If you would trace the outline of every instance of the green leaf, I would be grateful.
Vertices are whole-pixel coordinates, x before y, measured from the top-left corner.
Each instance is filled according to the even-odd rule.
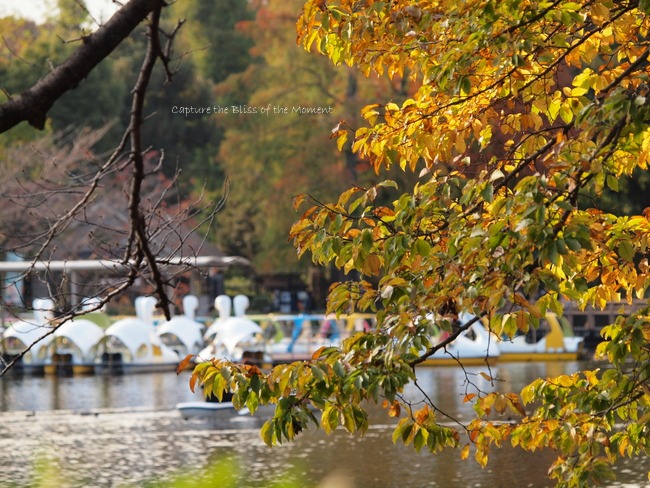
[[[480,193],[481,197],[488,203],[492,202],[493,198],[493,188],[492,184],[488,183],[486,184],[485,184]]]
[[[310,368],[314,377],[315,377],[317,381],[321,381],[326,383],[327,385],[328,379],[326,375],[317,365],[313,364],[310,367]]]
[[[565,243],[570,250],[575,252],[579,251],[582,247],[579,241],[575,239],[566,237],[568,238],[564,238]]]
[[[429,255],[431,251],[431,246],[426,240],[422,239],[416,239],[414,245],[416,254],[421,255],[419,256],[425,257],[429,256]]]
[[[618,246],[618,253],[621,258],[628,262],[633,262],[635,254],[635,248],[633,244],[629,241],[621,241]]]
[[[638,6],[640,10],[647,14],[650,14],[650,0],[639,0]]]
[[[254,414],[259,406],[260,404],[258,395],[253,392],[248,396],[248,397],[246,401],[246,406],[252,414]]]
[[[341,378],[344,378],[346,374],[345,369],[341,361],[337,360],[334,364],[333,367],[335,374]]]
[[[269,447],[273,447],[274,433],[274,428],[272,420],[267,420],[263,425],[260,431],[260,435],[264,443]]]
[[[470,94],[471,90],[471,82],[469,78],[470,77],[465,76],[461,78],[460,83],[460,91],[461,95],[465,95],[466,96]]]
[[[356,430],[356,424],[354,415],[354,411],[351,405],[346,405],[342,410],[341,414],[343,419],[342,422],[345,429],[350,433],[354,433]]]
[[[619,178],[613,175],[607,175],[606,181],[607,183],[608,188],[609,188],[613,191],[618,192],[619,190]]]
[[[422,428],[418,428],[413,439],[413,445],[416,451],[420,452],[422,448],[426,445],[429,433],[426,429]]]

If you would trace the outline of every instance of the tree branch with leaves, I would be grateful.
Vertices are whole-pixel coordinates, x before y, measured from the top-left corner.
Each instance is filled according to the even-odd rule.
[[[613,215],[596,207],[604,190],[617,191],[619,179],[647,171],[650,142],[647,56],[650,3],[642,1],[537,2],[514,0],[498,1],[376,2],[308,0],[297,24],[299,43],[330,58],[334,64],[354,66],[367,75],[409,76],[421,88],[403,103],[370,104],[360,112],[367,125],[351,129],[343,122],[334,130],[339,148],[348,147],[380,174],[395,166],[420,175],[415,187],[402,189],[389,180],[367,188],[352,188],[333,203],[320,203],[306,194],[296,198],[296,209],[308,204],[290,233],[298,253],[322,265],[331,264],[362,277],[330,288],[328,311],[342,313],[352,309],[377,312],[378,330],[352,336],[337,348],[320,350],[311,361],[278,367],[266,375],[253,370],[232,377],[223,363],[201,365],[195,372],[194,380],[234,390],[240,404],[277,403],[276,415],[261,431],[268,444],[293,438],[302,426],[306,401],[323,412],[319,424],[329,433],[339,424],[351,433],[367,429],[364,401],[384,402],[389,416],[410,411],[399,394],[407,383],[417,381],[418,365],[435,347],[431,313],[440,328],[453,332],[451,315],[465,311],[484,318],[495,335],[513,337],[538,326],[547,311],[562,315],[565,303],[604,308],[610,301],[645,299],[650,277],[647,257],[650,215]],[[536,381],[521,392],[467,394],[466,400],[473,403],[477,418],[458,428],[442,427],[430,398],[423,409],[401,418],[392,439],[435,452],[446,446],[459,448],[463,459],[471,454],[484,467],[491,448],[506,443],[530,451],[549,446],[559,453],[549,473],[559,486],[583,486],[608,479],[618,457],[647,455],[650,444],[650,309],[645,306],[605,328],[598,356],[608,361],[606,369]],[[519,419],[511,423],[494,420],[507,412]]]

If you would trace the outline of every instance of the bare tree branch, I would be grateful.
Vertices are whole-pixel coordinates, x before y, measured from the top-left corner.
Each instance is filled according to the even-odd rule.
[[[162,174],[163,149],[149,148],[142,138],[142,125],[147,122],[143,112],[145,99],[153,70],[159,60],[169,82],[173,73],[170,67],[171,44],[182,22],[170,33],[164,33],[159,24],[165,2],[161,0],[132,0],[93,35],[82,38],[83,44],[61,65],[34,86],[0,107],[0,133],[23,121],[42,129],[48,111],[61,95],[75,86],[141,22],[148,16],[146,52],[132,92],[129,123],[116,147],[106,159],[93,153],[92,146],[107,131],[80,132],[70,144],[60,144],[61,134],[10,149],[15,159],[0,167],[1,175],[7,184],[0,193],[10,204],[0,210],[0,250],[18,254],[32,262],[13,280],[22,280],[28,276],[41,281],[55,305],[58,316],[46,324],[48,336],[65,322],[85,313],[78,301],[82,291],[97,299],[97,308],[107,304],[138,282],[144,281],[158,300],[158,306],[169,320],[171,316],[172,298],[168,292],[175,287],[180,276],[200,266],[190,256],[197,257],[205,241],[205,234],[199,242],[193,241],[193,234],[200,228],[210,227],[216,214],[223,205],[228,188],[224,185],[224,199],[205,203],[202,197],[192,202],[183,201],[177,184],[178,172],[171,181]],[[59,280],[49,265],[63,253],[63,262],[79,255],[79,251],[118,264],[119,269],[107,269],[107,277],[89,285],[79,276],[64,273]],[[0,304],[6,312],[17,313],[29,307],[22,296],[17,304],[0,296]],[[0,366],[0,377],[26,354],[37,341]],[[117,204],[110,201],[122,193],[126,197]],[[170,207],[174,191],[178,198]]]
[[[74,88],[134,30],[151,12],[164,6],[164,0],[131,0],[114,14],[106,23],[93,33],[82,38],[82,44],[67,60],[57,67],[33,86],[0,106],[0,133],[5,132],[25,120],[36,129],[43,129],[48,112],[55,102],[66,92]]]
[[[140,204],[142,182],[145,177],[143,151],[141,136],[141,128],[143,120],[144,99],[154,66],[161,53],[159,37],[159,24],[162,5],[159,5],[152,13],[148,31],[148,42],[146,55],[133,92],[133,98],[129,131],[131,138],[131,161],[133,165],[133,179],[130,193],[129,212],[132,229],[132,236],[129,241],[137,241],[136,254],[145,258],[151,270],[160,306],[168,320],[171,318],[170,301],[164,289],[165,284],[160,270],[157,264],[155,254],[151,249],[146,231],[147,227]]]

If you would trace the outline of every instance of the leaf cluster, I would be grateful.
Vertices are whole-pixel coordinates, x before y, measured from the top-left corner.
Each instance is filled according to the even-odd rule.
[[[399,395],[408,380],[418,385],[416,364],[435,352],[440,328],[453,333],[458,313],[469,312],[483,318],[493,332],[510,337],[537,326],[548,310],[561,316],[565,302],[602,309],[612,300],[645,300],[650,280],[647,258],[650,214],[621,215],[605,212],[593,205],[604,191],[618,192],[620,180],[648,170],[650,104],[648,100],[650,7],[647,2],[601,0],[536,2],[524,0],[407,1],[308,0],[298,21],[298,40],[307,50],[320,52],[337,65],[353,66],[366,74],[408,78],[420,88],[405,100],[369,104],[360,111],[363,127],[340,122],[333,133],[340,149],[347,147],[380,174],[396,167],[419,176],[415,184],[406,186],[388,178],[379,183],[352,186],[330,204],[305,193],[293,201],[302,214],[289,233],[299,255],[310,255],[315,264],[335,266],[352,278],[331,287],[327,308],[338,313],[359,309],[377,312],[377,331],[348,341],[341,350],[325,350],[314,362],[295,364],[269,374],[292,385],[275,399],[283,402],[279,415],[262,432],[269,443],[291,437],[289,411],[308,402],[323,412],[320,423],[329,432],[340,424],[352,432],[365,425],[355,411],[361,400],[383,398],[389,415],[400,416],[393,438],[434,452],[445,446],[460,447],[464,459],[474,446],[476,461],[485,466],[491,447],[508,443],[526,450],[553,448],[559,455],[549,472],[560,486],[582,486],[610,478],[612,465],[619,456],[647,455],[649,402],[647,310],[638,311],[602,330],[605,341],[598,352],[606,362],[601,370],[538,380],[519,393],[468,394],[477,418],[456,430],[442,427],[436,406],[424,394],[424,405],[415,409]],[[359,397],[345,389],[353,377]]]

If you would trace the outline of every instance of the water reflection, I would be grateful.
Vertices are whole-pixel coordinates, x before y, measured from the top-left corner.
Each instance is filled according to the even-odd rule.
[[[189,372],[178,376],[173,373],[158,373],[147,375],[128,375],[122,376],[42,377],[0,378],[0,411],[16,411],[71,410],[75,411],[108,408],[149,407],[153,409],[172,409],[177,402],[197,400],[200,396],[189,391]]]
[[[33,465],[42,459],[52,460],[60,469],[64,477],[56,482],[56,487],[140,487],[148,480],[167,480],[182,470],[199,471],[213,462],[221,462],[230,455],[237,459],[242,473],[238,487],[266,487],[274,477],[284,472],[300,486],[315,487],[324,479],[341,473],[357,488],[486,487],[512,486],[538,488],[553,486],[545,476],[553,455],[547,452],[523,455],[517,450],[504,448],[493,452],[488,468],[482,469],[472,461],[460,461],[458,451],[445,451],[435,456],[414,452],[412,448],[391,444],[392,421],[379,406],[372,410],[373,425],[364,437],[350,436],[339,430],[332,437],[315,430],[304,432],[295,443],[268,449],[258,435],[263,418],[240,417],[218,421],[184,421],[173,408],[176,403],[197,398],[188,388],[189,375],[159,374],[112,377],[0,379],[0,435],[7,448],[0,450],[0,486],[27,486],[36,472]],[[580,366],[574,363],[558,364],[521,363],[500,365],[489,372],[498,379],[493,384],[479,373],[485,369],[432,368],[420,370],[419,389],[410,387],[406,394],[415,402],[424,392],[442,409],[459,418],[469,415],[471,407],[462,401],[463,396],[474,388],[507,390],[518,389],[536,377],[575,372]],[[643,459],[620,463],[618,486],[643,486],[650,463]]]

